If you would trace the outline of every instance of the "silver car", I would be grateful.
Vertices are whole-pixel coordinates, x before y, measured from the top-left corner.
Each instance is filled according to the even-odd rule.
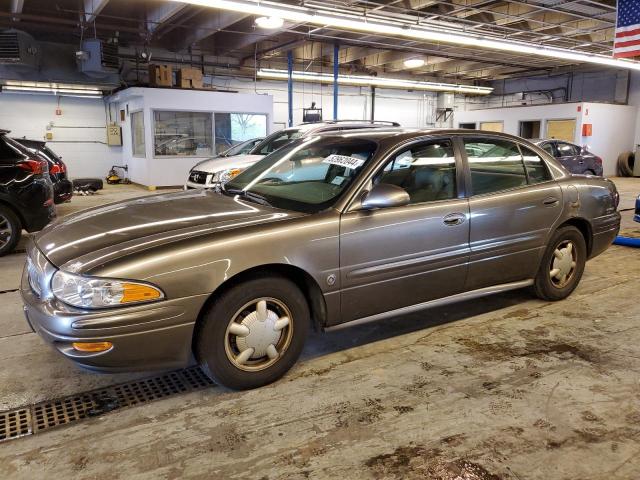
[[[30,244],[21,289],[27,319],[32,328],[64,356],[87,368],[108,371],[179,367],[195,359],[216,382],[237,389],[257,387],[278,379],[296,362],[310,328],[327,330],[529,286],[540,298],[551,301],[564,299],[577,287],[587,260],[605,251],[619,231],[618,194],[612,181],[596,177],[572,177],[558,162],[530,142],[505,134],[462,130],[426,131],[370,130],[300,138],[273,153],[228,182],[222,192],[196,190],[130,200],[78,213],[42,230]]]
[[[190,171],[184,189],[210,188],[218,190],[226,183],[245,169],[259,161],[265,156],[277,150],[295,139],[327,132],[340,132],[350,130],[368,128],[399,127],[399,123],[384,121],[342,120],[309,123],[304,123],[297,126],[281,130],[271,134],[245,154],[236,155],[231,158],[211,158],[198,163]]]

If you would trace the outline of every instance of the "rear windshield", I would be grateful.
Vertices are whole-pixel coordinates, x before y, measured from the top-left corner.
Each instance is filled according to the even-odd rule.
[[[19,144],[19,143],[4,135],[0,136],[0,159],[4,160],[8,160],[19,159],[24,157],[24,155],[30,155],[31,152],[25,147]]]

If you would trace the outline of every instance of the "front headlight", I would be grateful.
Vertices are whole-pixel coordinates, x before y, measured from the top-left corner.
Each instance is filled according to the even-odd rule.
[[[214,183],[218,183],[225,184],[231,180],[244,170],[243,169],[237,168],[233,168],[218,172],[215,174],[212,180]]]
[[[158,288],[148,284],[134,281],[82,276],[73,274],[59,270],[54,275],[51,282],[52,292],[58,300],[75,307],[93,309],[122,306],[132,304],[160,300],[164,298],[164,293]]]

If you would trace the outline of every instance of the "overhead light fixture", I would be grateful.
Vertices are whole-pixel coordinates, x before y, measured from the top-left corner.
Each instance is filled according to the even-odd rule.
[[[372,86],[385,88],[415,90],[438,91],[462,93],[480,95],[486,95],[492,93],[493,88],[476,86],[398,79],[384,78],[368,76],[350,75],[340,75],[337,82],[342,85],[361,86]],[[292,75],[293,80],[321,83],[334,83],[334,74],[313,72],[295,71]],[[260,69],[257,73],[258,77],[266,79],[284,80],[288,80],[288,72],[285,70],[271,69]]]
[[[408,59],[403,62],[404,66],[407,68],[411,69],[423,67],[425,65],[425,61],[423,59],[415,58],[413,59]]]
[[[438,42],[477,48],[512,52],[521,54],[560,59],[578,63],[588,63],[606,66],[640,71],[640,62],[623,59],[614,59],[604,55],[583,53],[572,50],[505,40],[444,29],[436,29],[430,26],[417,24],[411,21],[372,15],[363,16],[355,13],[344,13],[324,7],[320,4],[313,4],[311,9],[307,1],[306,6],[286,5],[280,3],[261,0],[179,0],[184,3],[267,17],[276,17],[298,23],[306,23],[315,25],[396,37]]]
[[[3,82],[1,91],[21,93],[59,95],[92,98],[102,98],[103,95],[101,89],[92,85],[60,84],[56,83],[40,82],[28,82],[22,81],[8,80]]]
[[[280,17],[274,16],[263,16],[255,18],[255,23],[258,27],[266,29],[277,29],[282,28],[284,23],[284,19]]]

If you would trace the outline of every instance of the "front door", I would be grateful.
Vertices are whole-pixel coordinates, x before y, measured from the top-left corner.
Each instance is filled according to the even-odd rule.
[[[387,183],[399,186],[408,192],[411,200],[407,206],[373,210],[359,210],[346,212],[341,219],[340,249],[341,275],[341,301],[342,321],[348,321],[393,310],[461,292],[464,287],[469,251],[468,200],[459,195],[458,180],[459,164],[454,153],[452,140],[444,139],[415,142],[392,155],[387,163],[372,178],[371,184]]]
[[[470,261],[466,289],[471,290],[511,282],[530,279],[535,276],[550,230],[562,211],[562,191],[552,178],[544,161],[533,151],[512,141],[493,137],[464,137],[464,144],[469,166],[471,185],[470,210]]]

